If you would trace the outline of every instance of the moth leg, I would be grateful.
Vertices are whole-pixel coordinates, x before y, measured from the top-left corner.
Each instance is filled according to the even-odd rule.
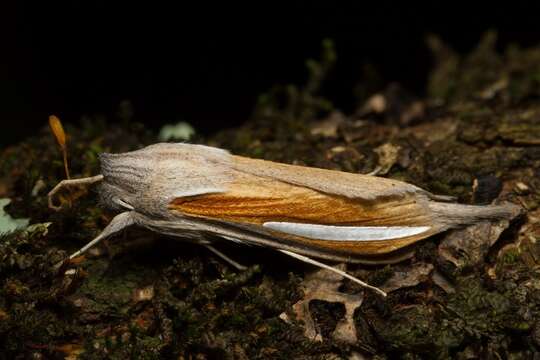
[[[285,250],[279,250],[279,251],[292,257],[307,263],[329,270],[338,274],[346,278],[359,284],[364,287],[372,290],[378,293],[384,297],[388,296],[385,292],[378,288],[370,285],[343,271],[330,266],[302,255],[292,252]]]
[[[372,171],[365,174],[364,175],[372,176],[376,176],[382,169],[383,168],[379,165],[377,165]]]
[[[121,213],[115,216],[111,221],[99,235],[73,254],[69,256],[69,259],[72,259],[82,254],[105,238],[106,238],[118,232],[135,223],[132,211]]]
[[[53,197],[62,189],[66,187],[81,185],[89,185],[103,180],[103,175],[96,175],[96,176],[84,178],[76,179],[66,179],[59,182],[48,194],[48,204],[49,208],[57,211],[61,209],[61,206],[55,206],[53,203]]]
[[[210,251],[237,269],[237,270],[242,271],[246,270],[248,268],[245,266],[240,264],[218,250],[212,246],[207,244],[201,244],[204,246]]]
[[[433,194],[429,193],[429,195],[430,199],[443,202],[453,202],[457,201],[457,197],[453,196],[441,195]]]

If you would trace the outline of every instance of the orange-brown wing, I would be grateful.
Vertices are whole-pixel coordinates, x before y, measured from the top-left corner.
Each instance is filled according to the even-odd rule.
[[[308,188],[328,194],[342,196],[351,199],[356,199],[368,201],[380,200],[381,198],[400,197],[407,195],[422,194],[429,197],[433,195],[409,183],[386,178],[319,168],[300,166],[238,156],[233,155],[228,165],[233,169],[239,172],[256,176],[262,178],[268,178],[299,186]]]
[[[228,192],[177,198],[170,203],[170,208],[185,215],[242,224],[262,225],[271,222],[280,222],[350,226],[424,226],[432,228],[424,233],[395,240],[373,241],[320,240],[287,234],[280,232],[279,236],[300,244],[308,244],[329,251],[341,250],[352,255],[359,254],[378,254],[395,250],[438,232],[433,226],[429,213],[412,195],[384,201],[371,202],[357,201],[343,197],[330,195],[307,188],[293,185],[273,179],[260,177],[248,174],[239,174],[233,183],[229,184]]]
[[[323,193],[309,188],[292,185],[278,180],[246,174],[238,174],[234,182],[230,183],[226,192],[176,198],[170,204],[170,208],[186,215],[241,223],[262,224],[268,222],[294,222],[320,224],[376,226],[424,226],[431,220],[424,206],[418,203],[414,196],[405,195],[400,198],[368,202]]]

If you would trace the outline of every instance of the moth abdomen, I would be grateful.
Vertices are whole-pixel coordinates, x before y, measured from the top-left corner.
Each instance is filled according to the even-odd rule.
[[[435,220],[449,227],[455,227],[468,225],[485,220],[490,220],[511,219],[518,215],[523,211],[521,207],[511,203],[506,203],[498,205],[470,205],[453,203],[431,202],[429,204],[429,209],[433,212]]]

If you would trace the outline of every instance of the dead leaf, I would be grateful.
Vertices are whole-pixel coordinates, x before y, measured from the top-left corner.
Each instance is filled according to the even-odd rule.
[[[447,139],[454,138],[458,127],[457,121],[453,118],[449,117],[435,122],[428,122],[424,123],[404,129],[403,132],[404,136],[413,136],[422,142],[425,147],[429,146],[433,143]]]
[[[384,284],[381,288],[384,291],[388,293],[402,288],[415,286],[419,284],[424,281],[428,280],[428,276],[434,268],[432,264],[424,263],[417,263],[410,266],[403,267],[394,273]]]
[[[373,150],[378,156],[378,164],[376,168],[370,175],[383,175],[387,174],[393,165],[397,162],[399,153],[401,147],[390,143],[386,143]]]
[[[532,110],[508,115],[508,120],[497,122],[497,133],[499,137],[505,141],[511,142],[517,145],[540,145],[540,112],[536,110]]]
[[[337,137],[338,126],[345,122],[345,118],[344,114],[338,111],[334,111],[325,119],[316,123],[311,127],[310,131],[311,135],[321,135],[325,137]]]
[[[508,227],[511,220],[520,214],[515,214],[512,219],[491,222],[487,221],[480,222],[462,229],[456,229],[447,234],[438,247],[439,256],[444,260],[454,265],[459,270],[469,267],[474,267],[481,264],[492,246],[498,240],[501,233]]]
[[[323,339],[309,310],[309,305],[312,300],[317,300],[342,303],[345,307],[345,315],[338,323],[332,334],[333,338],[347,343],[352,344],[357,342],[357,333],[353,317],[356,309],[362,304],[363,298],[363,294],[346,294],[338,291],[344,277],[329,270],[321,269],[306,276],[305,280],[301,284],[304,294],[304,298],[293,305],[293,311],[297,319],[303,321],[304,325],[304,335],[310,339],[321,342]],[[287,322],[291,321],[286,313],[281,313],[280,318]],[[345,270],[344,263],[335,267]]]
[[[455,293],[455,288],[445,276],[437,270],[435,270],[432,275],[432,278],[433,282],[447,293]]]
[[[499,251],[498,258],[502,257],[506,253],[510,251],[518,253],[522,261],[531,269],[536,269],[540,263],[540,242],[538,241],[540,238],[540,208],[527,213],[526,221],[521,227],[518,234],[518,238],[516,244],[508,244]]]

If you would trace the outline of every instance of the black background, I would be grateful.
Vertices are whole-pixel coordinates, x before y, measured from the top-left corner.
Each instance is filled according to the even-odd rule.
[[[352,112],[355,102],[353,87],[361,78],[363,64],[370,63],[383,75],[383,82],[397,81],[418,95],[423,94],[427,72],[433,62],[424,41],[427,33],[436,33],[461,54],[471,50],[485,30],[498,29],[500,50],[510,42],[528,46],[540,43],[539,8],[516,2],[497,8],[491,1],[472,9],[472,3],[447,2],[428,5],[411,2],[313,2],[309,1],[230,3],[198,2],[196,8],[184,2],[149,2],[73,1],[0,2],[0,119],[2,126],[0,145],[12,143],[34,133],[46,123],[48,114],[57,114],[65,122],[77,122],[83,114],[104,113],[112,122],[119,103],[127,99],[133,104],[136,119],[154,128],[181,120],[190,122],[197,130],[205,133],[240,124],[248,119],[258,95],[277,83],[302,83],[306,78],[305,59],[319,56],[321,41],[325,36],[335,41],[339,61],[324,91],[339,108]]]

